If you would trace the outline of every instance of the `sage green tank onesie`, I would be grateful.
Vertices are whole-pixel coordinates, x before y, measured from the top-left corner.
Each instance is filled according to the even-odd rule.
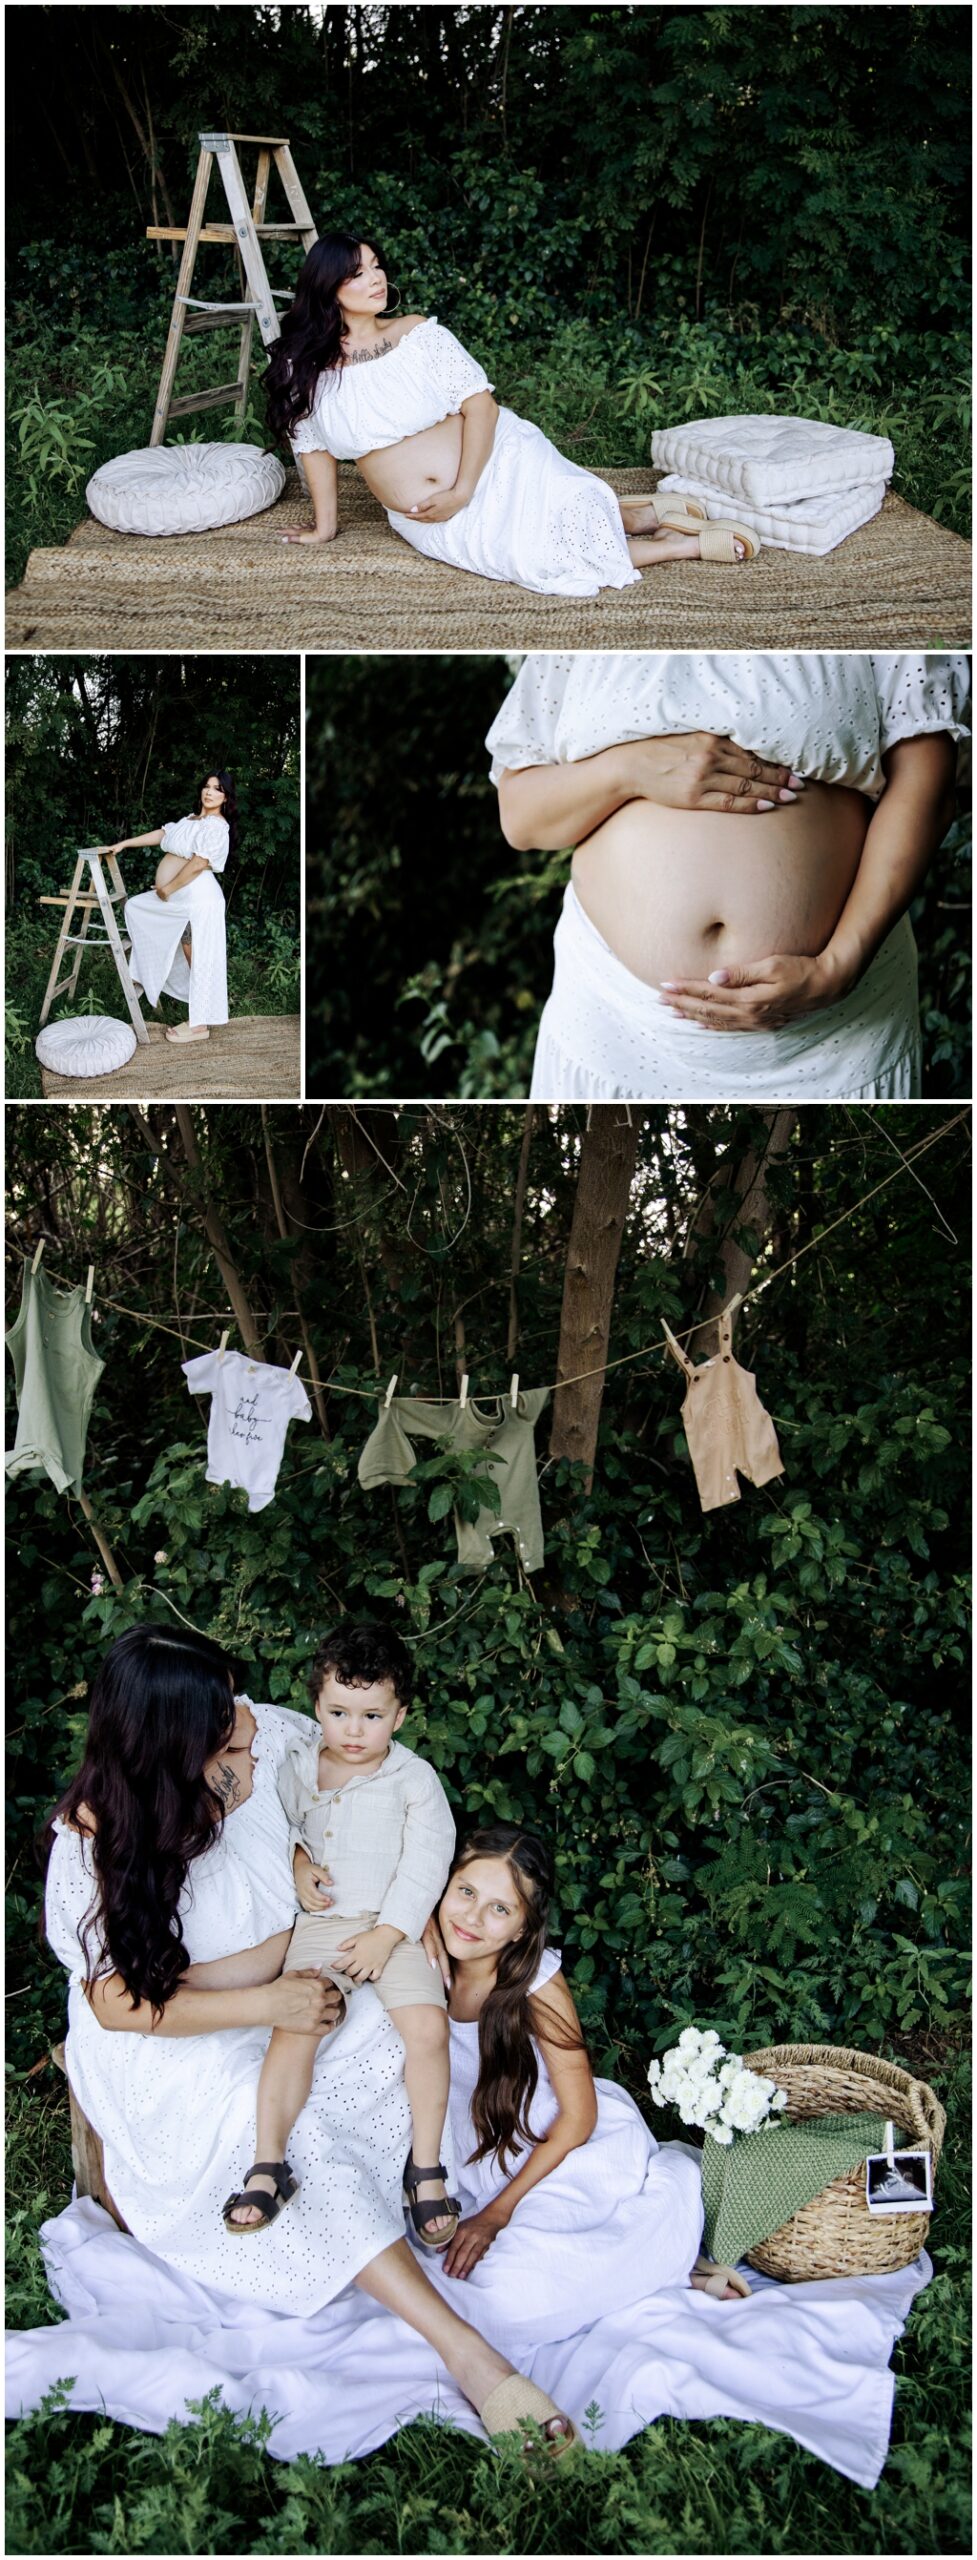
[[[14,1449],[4,1458],[7,1475],[45,1470],[59,1492],[81,1487],[87,1430],[95,1388],[105,1365],[92,1348],[91,1311],[80,1286],[67,1293],[55,1288],[41,1268],[35,1274],[25,1263],[20,1311],[5,1338],[13,1361],[18,1407],[18,1421]]]
[[[406,1481],[417,1461],[408,1433],[449,1442],[456,1450],[485,1452],[501,1498],[500,1516],[484,1508],[472,1524],[455,1513],[458,1561],[465,1570],[481,1572],[493,1561],[492,1538],[508,1530],[514,1537],[525,1571],[537,1571],[543,1563],[544,1549],[534,1442],[534,1424],[548,1402],[550,1389],[518,1391],[515,1411],[508,1395],[473,1401],[396,1398],[379,1406],[378,1421],[359,1457],[358,1478],[364,1488]]]

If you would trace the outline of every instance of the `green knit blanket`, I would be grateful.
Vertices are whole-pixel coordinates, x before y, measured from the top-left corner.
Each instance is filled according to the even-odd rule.
[[[880,2152],[885,2146],[886,2119],[874,2112],[826,2115],[794,2123],[786,2122],[735,2137],[731,2146],[721,2146],[707,2132],[702,2157],[702,2183],[705,2212],[705,2241],[710,2255],[719,2263],[734,2266],[750,2251],[783,2226],[798,2209],[812,2201],[838,2176],[862,2163],[870,2152]]]

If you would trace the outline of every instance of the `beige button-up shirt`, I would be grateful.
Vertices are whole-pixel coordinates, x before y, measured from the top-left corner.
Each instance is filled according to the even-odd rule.
[[[302,1844],[315,1864],[328,1869],[332,1879],[331,1915],[342,1916],[369,1912],[416,1942],[442,1891],[449,1875],[455,1840],[455,1824],[443,1789],[431,1766],[393,1738],[383,1762],[374,1774],[354,1775],[336,1791],[319,1790],[318,1765],[322,1741],[318,1724],[313,1724],[308,1738],[293,1743],[276,1771],[278,1790],[292,1827],[294,1841]]]

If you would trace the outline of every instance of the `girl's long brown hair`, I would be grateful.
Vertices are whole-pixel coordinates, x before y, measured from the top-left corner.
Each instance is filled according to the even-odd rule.
[[[495,2155],[502,2170],[519,2145],[531,2147],[535,2139],[528,2120],[539,2077],[530,1992],[545,1948],[553,1888],[552,1863],[540,1837],[513,1824],[501,1823],[474,1831],[464,1841],[453,1875],[478,1858],[503,1858],[509,1866],[527,1918],[521,1935],[501,1950],[496,1979],[479,2015],[479,2073],[470,2109],[478,2143],[468,2159],[473,2163]],[[572,2051],[586,2051],[583,2037],[561,2026],[554,2031],[547,2019],[546,2038]]]

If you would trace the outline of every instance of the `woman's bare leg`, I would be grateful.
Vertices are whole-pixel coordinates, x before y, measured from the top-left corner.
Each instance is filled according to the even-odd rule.
[[[386,2248],[355,2279],[359,2288],[404,2320],[433,2347],[472,2406],[479,2410],[495,2386],[515,2371],[511,2364],[486,2342],[471,2325],[443,2302],[413,2259],[405,2241],[399,2241]],[[547,2422],[546,2432],[557,2442],[572,2431],[569,2420]]]

